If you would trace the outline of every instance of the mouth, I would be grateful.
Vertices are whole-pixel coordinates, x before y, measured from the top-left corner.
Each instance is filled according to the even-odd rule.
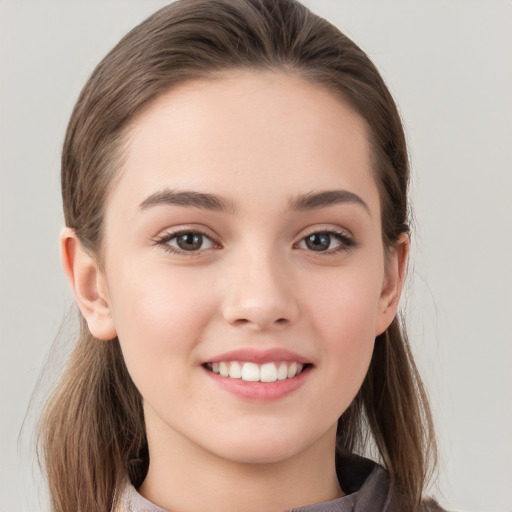
[[[266,362],[263,364],[247,361],[217,361],[204,363],[203,367],[207,370],[222,377],[233,379],[239,379],[246,382],[257,382],[270,383],[292,379],[307,370],[312,365],[308,363],[302,363],[294,361],[286,361]]]

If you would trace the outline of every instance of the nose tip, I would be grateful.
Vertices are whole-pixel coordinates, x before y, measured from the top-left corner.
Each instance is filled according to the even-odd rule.
[[[299,315],[299,310],[292,284],[283,273],[274,272],[267,266],[257,272],[245,272],[244,277],[233,280],[229,285],[230,289],[223,307],[223,316],[228,323],[234,326],[245,327],[257,330],[284,328],[295,323]]]

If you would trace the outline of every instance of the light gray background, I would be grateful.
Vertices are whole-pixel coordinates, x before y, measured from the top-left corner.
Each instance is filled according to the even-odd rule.
[[[383,0],[365,1],[308,0],[307,5],[336,24],[366,50],[383,73],[401,109],[409,140],[413,172],[412,192],[417,224],[407,297],[410,332],[420,368],[424,373],[437,421],[441,453],[439,484],[433,490],[445,505],[461,511],[512,511],[512,345],[511,341],[512,293],[512,26],[512,2],[504,0],[398,1]],[[57,239],[62,223],[59,189],[59,152],[69,114],[80,89],[96,63],[128,29],[167,2],[160,0],[0,0],[0,172],[0,397],[1,403],[0,512],[47,511],[45,492],[34,466],[31,443],[33,414],[28,416],[20,444],[18,436],[37,377],[71,299],[58,259]],[[33,412],[42,398],[36,395]]]

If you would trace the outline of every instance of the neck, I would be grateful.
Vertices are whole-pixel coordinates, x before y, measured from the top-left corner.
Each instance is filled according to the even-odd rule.
[[[335,441],[336,429],[334,425],[321,440],[288,458],[277,462],[251,463],[222,458],[195,445],[175,431],[163,433],[161,429],[148,429],[148,439],[150,455],[150,464],[148,474],[139,491],[145,498],[163,508],[175,512],[185,511],[196,512],[207,510],[211,512],[275,512],[334,499],[343,495],[335,472]]]

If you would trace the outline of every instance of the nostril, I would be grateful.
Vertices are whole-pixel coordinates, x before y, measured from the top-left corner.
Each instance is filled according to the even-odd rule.
[[[248,319],[244,318],[238,318],[240,319],[236,319],[233,323],[235,325],[242,325],[250,323],[250,321]]]
[[[268,328],[272,325],[277,326],[275,325],[284,326],[290,322],[287,318],[281,317],[273,321],[258,320],[256,319],[252,320],[247,318],[238,318],[230,323],[235,326],[253,325],[259,329],[263,329]]]

